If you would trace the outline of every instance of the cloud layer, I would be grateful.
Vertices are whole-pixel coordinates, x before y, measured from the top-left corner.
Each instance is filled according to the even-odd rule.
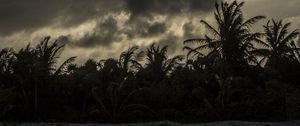
[[[169,45],[170,53],[180,53],[182,46],[182,41],[185,39],[198,36],[205,33],[205,29],[199,25],[199,20],[204,19],[209,20],[213,19],[211,13],[214,8],[214,2],[219,2],[222,0],[42,0],[44,1],[36,0],[0,0],[0,48],[9,47],[13,47],[20,48],[29,42],[37,42],[44,36],[50,35],[68,45],[62,56],[66,57],[78,54],[79,62],[86,60],[87,57],[98,58],[115,57],[123,50],[134,45],[146,46],[154,42],[163,45]],[[269,14],[265,16],[279,18],[286,18],[297,24],[300,14],[296,5],[300,5],[299,0],[289,0],[285,1],[279,0],[250,0],[246,2],[245,10],[248,17],[260,14]],[[282,9],[278,10],[279,4]],[[299,28],[299,24],[294,26]],[[260,4],[267,4],[263,6]]]

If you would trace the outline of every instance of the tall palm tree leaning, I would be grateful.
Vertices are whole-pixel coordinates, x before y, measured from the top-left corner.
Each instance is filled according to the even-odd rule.
[[[255,56],[259,56],[262,57],[260,64],[265,63],[267,68],[268,67],[276,67],[278,64],[279,60],[284,59],[294,59],[294,57],[297,61],[297,57],[294,54],[294,52],[298,52],[300,49],[295,45],[294,41],[299,35],[299,31],[298,29],[294,30],[290,33],[288,29],[290,27],[291,23],[283,23],[282,20],[278,21],[272,20],[272,21],[268,21],[268,22],[264,27],[264,39],[257,39],[256,42],[261,48],[257,49],[252,52]]]
[[[244,4],[244,2],[239,3],[235,1],[230,4],[226,2],[221,2],[221,4],[216,3],[215,6],[215,13],[214,11],[215,20],[217,24],[217,28],[205,21],[201,19],[201,23],[204,24],[213,36],[206,35],[202,38],[189,39],[184,41],[184,44],[193,43],[197,43],[201,45],[195,48],[187,46],[183,47],[190,52],[187,54],[195,54],[199,57],[203,56],[202,53],[205,49],[209,51],[206,56],[213,59],[218,60],[224,61],[234,66],[240,66],[249,62],[247,61],[254,61],[255,59],[249,55],[250,51],[254,49],[254,45],[250,42],[261,35],[257,33],[251,33],[251,26],[260,20],[266,18],[263,16],[256,16],[251,18],[247,20],[244,20],[243,15],[241,8]]]

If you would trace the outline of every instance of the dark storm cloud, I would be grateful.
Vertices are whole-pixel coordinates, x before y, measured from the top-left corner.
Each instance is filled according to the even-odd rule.
[[[190,0],[188,3],[188,7],[190,11],[206,11],[210,10],[214,7],[214,3],[217,2],[223,1],[221,0]]]
[[[130,20],[128,20],[127,26],[121,26],[130,28],[124,31],[122,28],[118,28],[116,19],[112,18],[98,21],[98,26],[74,43],[70,42],[75,46],[86,47],[92,47],[98,45],[107,46],[114,42],[121,40],[121,34],[126,34],[129,39],[153,37],[161,35],[167,32],[170,28],[163,22],[158,22],[153,19],[156,15],[165,15],[169,17],[175,16],[178,14],[182,14],[196,12],[205,12],[209,10],[213,7],[212,4],[216,1],[208,0],[0,0],[0,37],[4,37],[20,31],[24,31],[29,34],[34,32],[41,28],[68,28],[79,25],[90,20],[95,20],[108,14],[124,12],[128,12],[131,16]],[[68,36],[63,39],[72,38],[72,36]]]
[[[59,36],[57,39],[57,41],[61,44],[65,45],[70,43],[71,42],[70,37],[70,35],[61,35],[63,36]]]
[[[147,33],[143,35],[149,36],[148,35],[152,36],[164,33],[166,30],[166,24],[162,23],[155,23],[153,24],[149,27],[147,32],[145,32]]]
[[[18,0],[15,1],[11,0],[1,0],[0,9],[0,18],[1,16],[0,25],[0,35],[5,35],[13,32],[17,30],[30,30],[35,28],[40,27],[53,21],[53,17],[58,14],[57,10],[61,9],[59,1],[48,2],[46,1],[38,1],[34,2],[29,0],[30,1]],[[56,5],[58,6],[52,6],[52,4]]]
[[[180,0],[126,0],[127,2],[128,9],[132,12],[132,16],[149,16],[154,13],[157,14],[157,13],[161,14],[165,14],[167,13],[171,14],[173,13],[180,12],[182,8],[179,6],[183,4],[184,3]]]
[[[67,55],[73,55],[74,49],[77,49],[77,55],[86,57],[95,49],[100,46],[105,47],[98,51],[103,55],[111,53],[120,54],[120,49],[132,44],[147,45],[152,42],[156,42],[160,45],[169,45],[169,53],[176,52],[182,49],[182,41],[189,38],[200,37],[205,30],[200,24],[198,20],[205,19],[210,19],[211,14],[205,15],[214,10],[214,3],[223,0],[0,0],[0,47],[13,47],[20,48],[29,41],[45,37],[42,35],[50,35],[57,38],[61,44],[68,44]],[[265,15],[270,18],[281,19],[289,19],[292,23],[294,28],[299,28],[299,0],[238,0],[247,2],[244,7],[245,16]],[[107,18],[110,14],[113,17]],[[234,0],[225,0],[229,2]],[[261,27],[260,24],[255,26]]]
[[[180,12],[185,8],[189,9],[193,11],[198,10],[205,11],[210,9],[213,2],[210,0],[107,0],[42,0],[0,0],[0,18],[1,16],[0,25],[0,34],[10,33],[16,30],[25,30],[36,29],[34,28],[45,26],[51,23],[60,22],[64,24],[62,26],[76,25],[83,22],[87,20],[109,12],[118,11],[129,11],[133,15],[146,14],[172,14]]]
[[[138,16],[151,16],[154,14],[170,14],[168,15],[177,14],[182,12],[185,10],[189,12],[201,11],[204,12],[211,10],[214,4],[214,2],[221,1],[221,0],[174,0],[126,0],[127,5],[128,9],[132,12],[132,15],[133,17]]]
[[[76,46],[87,47],[94,47],[98,45],[102,45],[106,46],[111,44],[111,43],[116,41],[120,41],[121,37],[120,36],[119,30],[117,24],[117,20],[111,16],[106,19],[105,18],[102,22],[98,22],[97,26],[90,32],[92,33],[86,33],[84,37],[78,40],[75,44]]]
[[[48,25],[55,23],[61,23],[60,27],[65,27],[70,26],[77,25],[87,20],[108,12],[116,11],[123,7],[123,2],[119,2],[122,0],[111,0],[107,1],[101,0],[0,0],[0,35],[7,35],[16,31],[24,30],[28,31],[29,30],[34,30],[40,27],[45,27]]]
[[[144,38],[158,36],[166,32],[167,31],[167,27],[165,23],[163,22],[150,22],[146,20],[136,20],[134,23],[128,24],[131,28],[130,30],[125,31],[125,34],[127,34],[128,38],[131,39],[138,37],[140,37]]]
[[[70,0],[72,1],[69,6],[68,4],[63,12],[65,16],[62,16],[69,20],[66,20],[63,25],[66,26],[71,25],[76,25],[81,23],[86,20],[96,18],[100,16],[102,16],[109,13],[119,12],[123,10],[124,10],[124,2],[121,0]]]

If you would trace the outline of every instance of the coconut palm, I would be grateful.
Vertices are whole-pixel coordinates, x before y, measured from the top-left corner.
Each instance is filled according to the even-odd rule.
[[[49,42],[50,42],[50,37],[48,36],[49,37],[45,37],[37,46],[35,50],[37,53],[37,65],[41,68],[40,70],[41,74],[48,75],[53,74],[51,73],[55,72],[55,65],[57,61],[58,57],[59,59],[59,54],[61,50],[64,46],[65,45],[60,45],[59,46],[58,41],[54,41],[51,45]]]
[[[121,68],[123,72],[123,77],[127,76],[128,72],[133,69],[138,70],[142,68],[142,65],[137,61],[141,61],[144,56],[144,53],[142,52],[137,52],[139,48],[138,46],[134,46],[128,49],[128,50],[121,53],[119,57],[119,65]]]
[[[295,49],[294,52],[294,57],[298,62],[299,64],[300,62],[300,50],[296,49],[299,47],[297,46],[295,41],[292,41],[291,43],[291,47]],[[300,39],[298,39],[299,42],[297,43],[300,43]]]
[[[251,41],[261,35],[257,33],[251,33],[250,29],[253,24],[262,19],[266,17],[262,16],[256,16],[251,18],[247,20],[244,20],[243,15],[241,8],[244,4],[244,2],[239,3],[235,1],[230,4],[226,2],[222,2],[219,6],[218,2],[214,5],[216,10],[214,14],[217,24],[217,28],[205,21],[201,19],[201,23],[206,26],[208,30],[212,33],[213,36],[206,35],[202,38],[190,39],[184,41],[184,44],[193,43],[195,42],[201,45],[195,48],[187,46],[183,48],[189,50],[189,55],[194,54],[197,56],[203,56],[202,50],[208,50],[208,57],[216,59],[221,59],[230,63],[234,65],[238,65],[247,63],[245,59],[252,59],[252,57],[249,57],[249,51],[254,48],[254,47]]]
[[[34,67],[37,57],[36,52],[30,46],[30,44],[29,44],[24,48],[20,49],[17,53],[13,54],[16,56],[17,61],[13,64],[14,73],[21,77],[29,75],[32,75],[34,71]]]
[[[71,64],[75,61],[76,57],[71,57],[69,58],[62,63],[59,67],[59,69],[58,67],[54,73],[54,75],[65,74],[63,73],[67,73],[71,70],[68,68],[73,67],[71,66],[75,64]]]
[[[260,62],[261,63],[266,63],[266,66],[274,66],[278,65],[279,60],[286,59],[290,59],[297,58],[294,54],[295,51],[299,51],[300,49],[295,45],[294,40],[298,37],[299,33],[299,30],[297,29],[290,32],[289,32],[288,28],[290,27],[291,23],[285,23],[284,24],[282,20],[278,21],[275,21],[274,18],[272,21],[268,21],[268,22],[264,27],[264,40],[260,39],[256,39],[256,44],[263,48],[261,48],[254,50],[253,53],[254,55],[263,57]]]
[[[175,56],[172,58],[168,58],[167,55],[167,46],[163,46],[162,48],[159,46],[155,47],[155,44],[153,44],[147,49],[146,56],[147,62],[146,64],[146,68],[150,70],[155,74],[161,77],[163,77],[163,75],[167,75],[169,72],[173,71],[175,67],[180,66],[180,64],[179,62],[183,60],[183,56]]]
[[[0,118],[2,118],[7,112],[13,108],[13,103],[12,105],[13,97],[11,97],[15,95],[14,89],[14,86],[12,80],[14,80],[13,72],[13,65],[16,59],[15,58],[13,49],[5,48],[1,50],[0,51]]]
[[[110,59],[102,60],[98,63],[98,65],[100,69],[101,70],[99,70],[102,81],[106,84],[104,85],[108,85],[108,83],[113,81],[114,82],[119,82],[123,80],[123,78],[121,76],[123,70],[120,66],[120,65],[119,61],[113,58],[108,58]]]
[[[13,71],[13,64],[15,60],[14,51],[11,49],[5,48],[1,50],[0,51],[0,74],[11,74]]]
[[[0,85],[0,117],[1,119],[4,115],[5,116],[6,113],[13,108],[13,104],[9,102],[13,101],[11,100],[14,96],[15,95],[14,88],[6,88],[2,85]]]
[[[93,89],[92,92],[96,101],[97,105],[96,109],[94,111],[99,113],[103,115],[108,121],[113,122],[120,121],[127,118],[126,116],[133,114],[137,112],[149,112],[153,114],[153,110],[146,106],[142,104],[140,104],[132,103],[131,100],[133,97],[137,92],[143,90],[141,89],[136,89],[132,90],[129,92],[124,91],[125,83],[123,82],[120,83],[112,83],[105,89],[104,93],[96,88]]]
[[[56,42],[50,43],[50,37],[46,37],[34,48],[30,47],[30,44],[27,45],[26,48],[21,49],[18,53],[15,53],[16,59],[17,59],[13,66],[14,70],[14,73],[17,75],[20,82],[20,87],[22,94],[23,99],[25,100],[26,104],[30,104],[29,103],[31,96],[29,95],[34,95],[34,106],[35,116],[38,117],[37,113],[38,109],[38,96],[40,92],[40,90],[42,84],[45,90],[45,87],[48,79],[53,75],[58,75],[63,73],[67,65],[71,63],[75,60],[75,56],[68,59],[60,66],[56,70],[55,67],[56,63],[58,59],[64,45],[59,45],[57,40]]]
[[[144,56],[142,51],[140,52],[138,52],[139,47],[138,46],[134,46],[121,53],[118,60],[111,58],[105,60],[101,60],[98,64],[101,73],[103,73],[103,76],[112,76],[110,77],[105,77],[106,79],[111,78],[115,78],[111,80],[115,81],[119,80],[121,81],[125,79],[135,71],[137,71],[142,68],[142,65],[138,62],[142,60],[143,56]]]

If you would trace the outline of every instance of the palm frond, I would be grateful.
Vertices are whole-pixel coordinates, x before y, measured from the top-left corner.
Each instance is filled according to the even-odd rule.
[[[256,38],[252,40],[256,42],[255,43],[259,45],[260,46],[268,48],[271,48],[271,46],[267,43],[262,40]]]
[[[298,29],[297,29],[293,31],[282,40],[281,43],[287,43],[293,40],[298,37],[300,32],[299,33]]]
[[[204,24],[208,29],[209,30],[214,34],[212,35],[216,35],[220,36],[220,33],[218,31],[205,21],[203,20],[201,20],[200,23]]]
[[[251,50],[251,54],[255,55],[256,56],[260,56],[267,57],[271,54],[270,51],[271,50],[265,49],[257,49],[252,51]]]
[[[207,42],[211,41],[205,38],[201,39],[203,38],[200,38],[196,39],[189,39],[184,41],[184,44],[193,43],[199,43],[200,44],[205,43],[209,43]]]
[[[200,57],[198,56],[204,56],[204,54],[198,51],[187,46],[186,46],[182,49],[184,50],[188,50],[187,57],[189,57],[192,53],[194,58],[195,55],[196,56]]]
[[[60,72],[63,72],[63,68],[64,70],[67,66],[68,65],[75,61],[76,57],[71,57],[69,58],[61,64],[59,68],[58,68],[54,74],[54,75],[58,75],[62,73]]]
[[[241,26],[242,27],[248,27],[249,28],[253,25],[260,20],[267,18],[264,16],[256,16],[254,17],[253,17],[244,22]]]

